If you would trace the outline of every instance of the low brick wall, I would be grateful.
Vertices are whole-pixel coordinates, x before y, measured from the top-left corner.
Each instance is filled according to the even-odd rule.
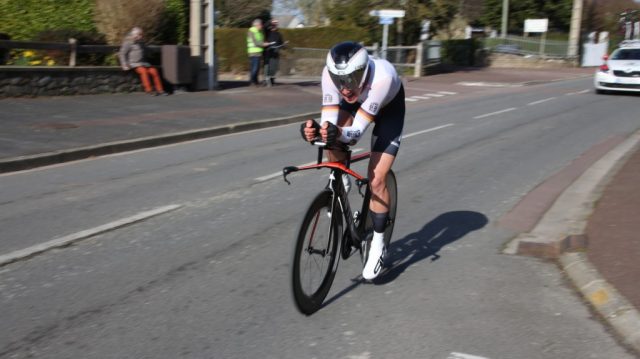
[[[143,91],[138,75],[130,70],[126,72],[118,67],[31,67],[0,66],[0,97],[41,96],[75,95]]]

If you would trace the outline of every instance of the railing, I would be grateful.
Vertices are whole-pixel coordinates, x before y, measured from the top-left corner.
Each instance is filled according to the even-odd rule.
[[[79,54],[117,54],[120,46],[108,45],[79,45],[75,39],[69,39],[68,43],[39,42],[27,41],[0,40],[0,49],[13,50],[13,49],[36,50],[40,50],[59,51],[68,53],[69,57],[68,66],[73,67],[77,65],[77,58]],[[161,46],[153,45],[149,45],[148,48],[153,51],[159,50]]]
[[[441,41],[428,41],[430,42],[420,43],[414,46],[389,46],[386,50],[386,59],[392,63],[399,73],[405,74],[408,69],[410,75],[416,77],[420,77],[425,66],[441,63],[440,54]],[[313,59],[324,62],[328,53],[329,49],[309,48],[294,48],[290,56],[297,60],[302,59]],[[376,57],[382,57],[382,50],[376,43],[375,45],[366,47],[370,54]]]
[[[484,39],[485,48],[498,53],[507,53],[521,55],[530,55],[539,56],[545,58],[568,58],[568,49],[569,45],[568,41],[556,41],[539,38],[512,36],[509,36],[505,38],[488,38]]]

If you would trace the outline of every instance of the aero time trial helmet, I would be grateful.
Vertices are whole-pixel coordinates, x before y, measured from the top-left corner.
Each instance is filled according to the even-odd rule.
[[[362,45],[354,42],[343,42],[336,45],[332,48],[327,56],[326,65],[328,69],[331,79],[338,89],[341,90],[345,88],[354,91],[361,88],[365,79],[368,68],[369,59],[367,51]]]

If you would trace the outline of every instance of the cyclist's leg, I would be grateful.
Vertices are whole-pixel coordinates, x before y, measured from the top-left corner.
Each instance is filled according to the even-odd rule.
[[[384,234],[388,220],[390,205],[390,196],[387,186],[387,176],[393,164],[399,150],[404,120],[404,93],[402,87],[398,94],[390,104],[381,110],[377,117],[372,136],[372,146],[368,172],[371,195],[369,206],[374,232],[369,248],[369,252],[362,275],[366,279],[374,279],[381,271],[386,248],[384,246],[385,241]]]

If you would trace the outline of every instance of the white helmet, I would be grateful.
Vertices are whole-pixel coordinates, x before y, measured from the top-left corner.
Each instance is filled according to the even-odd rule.
[[[328,69],[331,78],[336,87],[340,90],[344,88],[354,91],[362,88],[369,66],[369,57],[366,49],[360,44],[353,42],[343,42],[334,46],[327,55],[326,65]]]

